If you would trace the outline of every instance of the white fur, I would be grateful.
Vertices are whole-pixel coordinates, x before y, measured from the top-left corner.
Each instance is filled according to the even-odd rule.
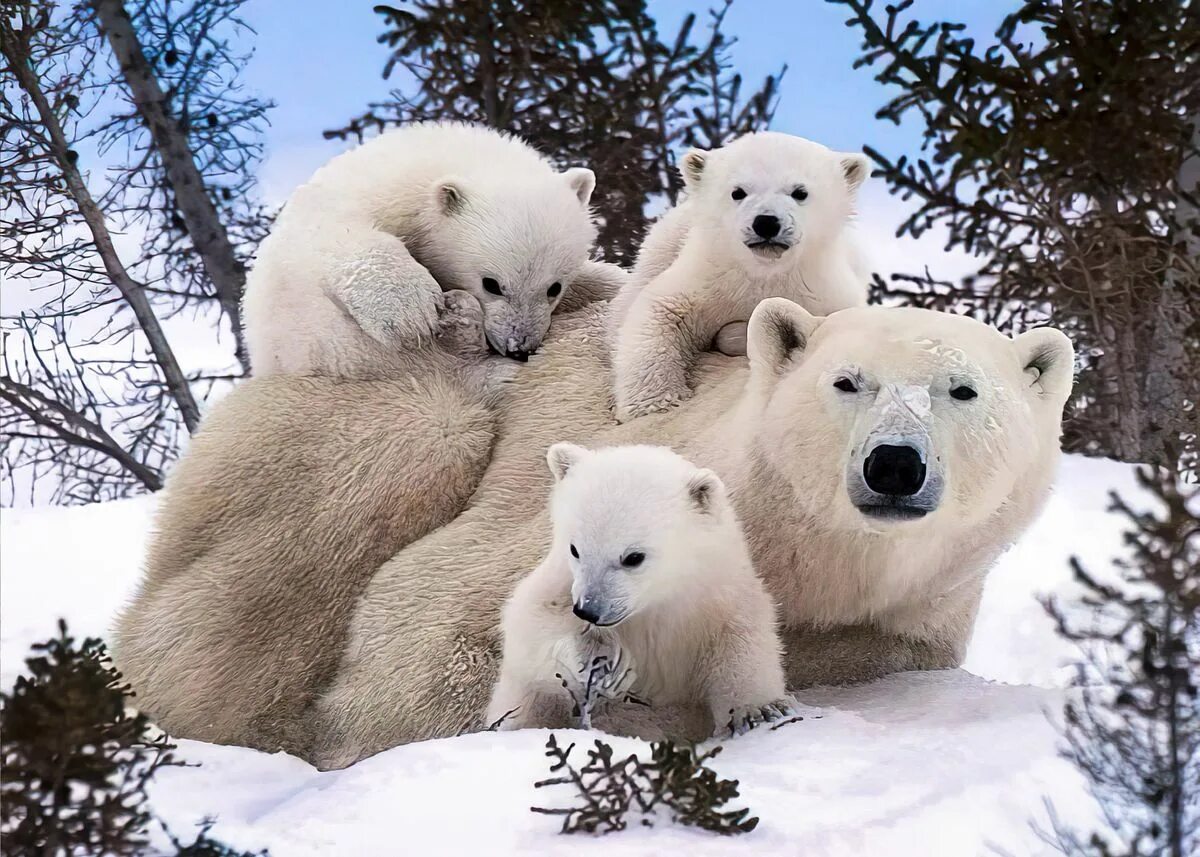
[[[535,351],[549,327],[551,311],[569,295],[574,282],[608,266],[587,262],[596,231],[587,206],[596,179],[590,170],[578,168],[561,173],[525,143],[485,128],[461,124],[416,124],[388,132],[333,159],[292,195],[262,247],[248,281],[244,309],[252,364],[257,375],[278,373],[382,376],[408,368],[394,365],[394,355],[426,342],[440,330],[439,315],[445,312],[442,291],[463,290],[481,303],[487,341],[499,353]],[[481,283],[486,276],[497,280],[504,296],[488,294]],[[555,282],[563,286],[557,298],[546,294]]]
[[[688,189],[688,198],[655,225],[642,248],[635,271],[613,305],[617,414],[623,420],[664,409],[689,396],[688,375],[698,355],[715,343],[727,353],[744,353],[744,326],[724,327],[747,321],[756,304],[769,297],[784,297],[822,315],[866,303],[867,277],[846,225],[853,215],[858,188],[870,170],[864,155],[836,153],[819,144],[786,134],[766,132],[743,136],[722,149],[708,152],[693,150],[684,157],[682,169]],[[752,226],[757,216],[775,216],[781,228],[777,238],[787,249],[754,250],[748,245],[760,240]],[[808,196],[801,201],[792,197],[799,187]]]
[[[571,701],[559,676],[581,686],[594,653],[621,665],[606,691],[610,696],[630,693],[654,707],[698,703],[706,709],[718,731],[736,731],[788,713],[774,605],[754,571],[738,521],[719,478],[711,471],[697,467],[663,446],[622,446],[591,451],[569,444],[555,444],[547,456],[556,481],[551,502],[553,541],[547,558],[519,584],[503,613],[503,662],[486,720],[506,728],[571,726]],[[595,625],[576,616],[573,607],[591,614]],[[636,553],[643,557],[637,565],[627,565]]]

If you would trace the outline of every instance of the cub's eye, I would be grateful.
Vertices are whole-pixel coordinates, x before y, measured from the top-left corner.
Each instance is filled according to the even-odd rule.
[[[502,291],[500,285],[497,280],[486,276],[482,281],[482,285],[485,291],[496,296],[502,295]]]
[[[956,400],[965,401],[976,398],[977,394],[976,390],[969,386],[965,385],[960,385],[950,389],[950,396]]]
[[[731,198],[736,201],[740,201],[744,199],[747,195],[745,191],[741,188],[735,188],[731,194]]]
[[[840,391],[848,393],[854,393],[858,392],[858,387],[850,378],[840,378],[835,382],[833,386]]]
[[[572,543],[570,546],[570,552],[573,557],[577,559],[579,558],[579,554],[575,546]]]
[[[550,298],[555,298],[561,293],[562,289],[561,283],[555,282],[547,289],[547,296]]]
[[[795,201],[805,201],[808,197],[808,191],[802,186],[798,186],[792,191],[791,196]]]
[[[644,553],[635,551],[627,554],[621,560],[622,565],[626,567],[636,567],[641,565],[645,558]]]

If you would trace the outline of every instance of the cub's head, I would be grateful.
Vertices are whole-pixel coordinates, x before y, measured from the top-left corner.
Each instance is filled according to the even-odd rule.
[[[1062,411],[1073,384],[1073,348],[1066,335],[1053,328],[1038,328],[1011,339],[970,318],[918,309],[871,307],[847,309],[821,319],[785,299],[772,298],[758,305],[749,322],[748,351],[751,362],[750,405],[757,423],[756,449],[789,481],[812,517],[832,527],[860,531],[943,531],[988,526],[988,519],[1008,503],[1036,508],[1052,478],[1058,454]]]
[[[711,471],[697,467],[665,447],[628,446],[591,450],[561,442],[549,448],[547,460],[555,481],[551,507],[554,530],[553,551],[565,553],[573,576],[572,593],[575,615],[597,626],[614,626],[645,608],[687,597],[703,563],[695,561],[729,525],[732,513],[721,480]]]
[[[693,149],[683,157],[681,168],[691,199],[695,200],[704,242],[747,264],[771,265],[794,263],[810,248],[821,248],[835,238],[854,211],[858,188],[870,173],[866,156],[836,152],[803,138],[775,132],[761,132],[742,136],[723,148],[710,151]]]
[[[431,190],[433,216],[422,237],[428,267],[444,289],[462,289],[475,295],[483,306],[485,336],[494,351],[522,361],[539,348],[549,328],[551,314],[588,258],[597,233],[588,206],[596,178],[590,169],[576,168],[549,176],[498,175],[484,183],[446,177],[435,182]]]

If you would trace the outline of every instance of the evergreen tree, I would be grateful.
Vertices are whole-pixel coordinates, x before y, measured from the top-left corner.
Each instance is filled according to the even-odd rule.
[[[93,637],[78,643],[60,620],[58,636],[33,647],[34,655],[26,660],[29,675],[20,675],[10,693],[0,693],[0,756],[4,777],[0,787],[0,850],[9,855],[139,855],[147,853],[152,815],[148,803],[147,784],[162,767],[181,764],[174,757],[175,746],[153,728],[146,716],[126,709],[133,695],[129,686],[109,664],[105,645]],[[201,857],[262,857],[267,853],[238,852],[207,836],[213,822],[205,821],[195,839],[187,844],[167,833],[178,855]]]
[[[1132,855],[1183,857],[1200,853],[1200,491],[1179,484],[1172,470],[1142,469],[1138,478],[1157,508],[1139,512],[1114,493],[1113,506],[1130,524],[1125,539],[1130,554],[1115,563],[1121,579],[1109,582],[1088,573],[1076,558],[1072,560],[1075,575],[1086,591],[1081,603],[1067,608],[1052,601],[1046,605],[1064,637],[1079,645],[1085,658],[1077,670],[1078,697],[1068,702],[1064,711],[1065,757],[1078,766],[1087,779],[1106,819],[1108,830],[1082,833],[1056,820],[1051,841],[1070,857]]]
[[[877,14],[872,0],[832,0],[849,8],[849,24],[864,36],[860,65],[876,68],[876,80],[900,91],[876,115],[896,123],[916,119],[924,127],[921,157],[894,157],[868,149],[894,194],[915,201],[915,209],[899,230],[915,236],[936,225],[947,229],[950,243],[982,258],[977,276],[955,285],[911,272],[878,290],[906,301],[964,311],[1017,329],[1051,320],[1073,336],[1082,365],[1066,431],[1069,448],[1195,470],[1200,404],[1200,149],[1200,12],[1196,4],[1167,0],[1025,0],[1002,22],[991,45],[978,44],[955,23],[923,24],[907,15],[913,0],[890,4]],[[1186,443],[1182,458],[1167,452]]]

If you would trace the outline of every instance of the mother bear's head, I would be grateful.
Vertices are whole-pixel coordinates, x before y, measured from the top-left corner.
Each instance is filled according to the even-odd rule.
[[[966,317],[921,309],[862,307],[817,318],[790,301],[772,297],[756,307],[749,324],[747,348],[751,363],[749,403],[754,410],[755,447],[790,484],[810,515],[828,528],[897,535],[982,527],[1017,496],[1022,509],[1031,515],[1053,477],[1059,448],[1062,409],[1073,387],[1073,349],[1069,338],[1054,328],[1039,328],[1010,339],[989,326]]]

